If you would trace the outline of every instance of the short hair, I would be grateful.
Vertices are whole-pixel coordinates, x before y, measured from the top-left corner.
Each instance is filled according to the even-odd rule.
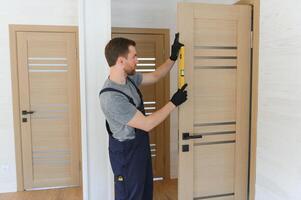
[[[129,46],[136,46],[136,45],[135,41],[125,38],[119,37],[117,38],[111,39],[108,43],[105,48],[105,55],[107,62],[110,67],[116,64],[117,60],[119,56],[127,57],[127,56],[129,52]]]

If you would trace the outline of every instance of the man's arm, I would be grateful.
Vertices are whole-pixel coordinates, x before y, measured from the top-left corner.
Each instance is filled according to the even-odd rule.
[[[150,115],[148,116],[144,116],[138,109],[137,111],[133,118],[129,121],[127,125],[136,128],[141,129],[147,132],[148,132],[151,130],[167,118],[168,115],[173,111],[176,106],[171,102],[168,102],[164,107]]]
[[[156,71],[149,73],[143,73],[142,78],[142,85],[147,85],[155,83],[165,76],[171,69],[175,62],[169,59],[167,59],[160,67],[156,69]]]
[[[183,103],[187,100],[187,91],[184,89],[188,86],[186,84],[174,94],[172,98],[164,107],[159,110],[148,116],[144,116],[138,109],[134,116],[127,124],[129,126],[136,128],[141,129],[148,132],[151,130],[167,118],[167,117],[175,108]]]
[[[155,72],[149,73],[144,73],[142,79],[142,85],[146,85],[155,83],[165,76],[171,69],[178,57],[179,51],[182,46],[184,46],[183,44],[179,42],[179,33],[177,33],[176,35],[175,33],[175,38],[173,44],[171,48],[171,54],[170,58],[165,61],[160,67],[155,70]]]

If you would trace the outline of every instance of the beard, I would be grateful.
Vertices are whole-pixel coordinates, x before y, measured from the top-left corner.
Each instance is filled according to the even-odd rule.
[[[128,67],[130,68],[125,68],[124,70],[126,74],[130,76],[135,74],[136,70],[135,72],[135,68],[132,68]]]

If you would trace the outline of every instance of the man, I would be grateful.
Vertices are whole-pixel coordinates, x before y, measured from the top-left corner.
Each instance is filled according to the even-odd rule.
[[[179,35],[177,33],[172,48],[172,52],[170,58],[152,73],[135,73],[136,66],[138,62],[134,41],[124,38],[116,38],[111,40],[106,46],[105,51],[105,55],[110,68],[110,74],[99,94],[101,106],[106,118],[106,127],[109,134],[109,151],[110,159],[115,181],[115,200],[152,200],[153,192],[153,179],[151,157],[148,132],[159,124],[178,106],[187,100],[187,91],[185,91],[186,85],[177,91],[166,105],[159,110],[148,116],[145,115],[142,95],[138,87],[140,85],[146,85],[156,83],[169,72],[177,59],[180,47],[184,45],[179,42]]]

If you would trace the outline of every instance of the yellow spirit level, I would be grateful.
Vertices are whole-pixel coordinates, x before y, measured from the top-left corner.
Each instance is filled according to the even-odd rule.
[[[178,85],[180,89],[185,83],[184,73],[185,59],[184,60],[185,51],[184,46],[180,48],[179,57],[179,64],[178,69],[179,67],[178,76]]]

